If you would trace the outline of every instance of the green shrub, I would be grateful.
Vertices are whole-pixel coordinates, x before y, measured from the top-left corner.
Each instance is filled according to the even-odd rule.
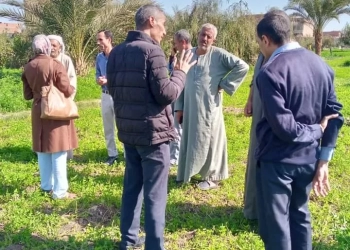
[[[2,68],[8,66],[11,59],[13,50],[12,51],[12,46],[10,38],[5,34],[0,34],[0,68]]]
[[[345,67],[349,67],[350,65],[350,60],[348,60],[344,62],[343,66]]]

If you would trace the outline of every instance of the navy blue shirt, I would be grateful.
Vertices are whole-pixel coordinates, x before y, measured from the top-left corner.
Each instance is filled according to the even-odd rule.
[[[96,81],[99,77],[103,76],[107,77],[106,70],[108,59],[108,57],[102,52],[97,55],[95,64],[96,70]],[[107,90],[107,85],[103,85],[102,87],[101,85],[102,90]]]
[[[262,102],[264,118],[258,123],[256,131],[258,142],[256,153],[257,160],[303,165],[301,164],[311,164],[317,162],[320,143],[322,147],[335,147],[339,131],[343,124],[344,120],[339,112],[343,106],[337,101],[334,90],[334,73],[330,67],[318,56],[312,52],[302,48],[281,52],[264,65],[257,77],[257,85]],[[319,124],[323,117],[335,113],[340,114],[338,118],[330,120],[324,134]]]

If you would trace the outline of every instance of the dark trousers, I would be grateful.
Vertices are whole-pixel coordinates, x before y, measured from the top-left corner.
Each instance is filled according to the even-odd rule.
[[[279,163],[264,162],[260,161],[257,168],[257,190],[258,212],[259,233],[264,243],[266,250],[312,250],[312,240],[311,221],[308,206],[308,200],[312,185],[312,181],[316,170],[316,164],[304,165],[295,165]]]
[[[140,228],[140,217],[143,199],[144,197],[145,227],[146,237],[145,250],[164,250],[164,244],[165,212],[166,207],[168,178],[170,163],[170,155],[169,142],[156,145],[148,146],[131,146],[125,144],[126,162],[122,200],[121,217],[121,242],[120,249],[125,250],[127,246],[132,246],[136,244],[138,240],[138,236]]]

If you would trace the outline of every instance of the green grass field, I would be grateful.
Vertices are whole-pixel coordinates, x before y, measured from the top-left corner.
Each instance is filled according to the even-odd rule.
[[[27,113],[15,114],[10,112],[27,110],[30,105],[22,100],[22,89],[19,70],[0,70],[0,113],[3,113],[0,125],[0,249],[116,249],[115,244],[120,238],[119,221],[124,163],[122,158],[114,167],[107,167],[101,163],[106,155],[102,127],[102,120],[98,103],[89,101],[100,97],[100,92],[93,80],[93,75],[79,79],[77,100],[87,100],[80,107],[81,118],[76,121],[81,146],[75,152],[75,160],[69,163],[69,176],[70,190],[80,197],[75,201],[54,201],[40,192],[38,167],[36,158],[31,150],[31,135],[30,118]],[[171,169],[169,185],[166,232],[166,249],[171,250],[183,249],[190,250],[204,249],[209,250],[258,250],[264,248],[257,234],[257,224],[244,219],[242,209],[244,177],[250,126],[250,120],[241,113],[247,98],[251,74],[233,97],[225,96],[225,118],[228,141],[230,172],[230,178],[222,184],[221,189],[205,192],[198,191],[193,184],[178,187],[175,182],[176,168]],[[314,249],[345,250],[350,248],[350,159],[349,155],[350,143],[350,122],[348,120],[341,132],[335,156],[330,167],[332,190],[327,198],[317,198],[312,195],[310,206],[313,218],[313,233]],[[344,106],[344,114],[349,120],[350,114],[350,72],[346,62],[350,60],[350,53],[340,51],[335,55],[323,54],[336,73],[336,89],[338,97]],[[121,153],[123,148],[119,142],[118,146]]]

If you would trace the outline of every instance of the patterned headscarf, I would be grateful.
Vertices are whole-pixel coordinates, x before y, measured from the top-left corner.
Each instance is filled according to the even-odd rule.
[[[60,36],[56,35],[48,35],[48,39],[52,40],[56,40],[61,46],[61,53],[64,54],[65,52],[65,46],[63,40],[64,39]]]
[[[50,41],[46,35],[40,34],[41,35],[36,35],[33,40],[32,44],[32,48],[33,48],[35,54],[41,54],[50,55],[51,51],[51,45]]]

